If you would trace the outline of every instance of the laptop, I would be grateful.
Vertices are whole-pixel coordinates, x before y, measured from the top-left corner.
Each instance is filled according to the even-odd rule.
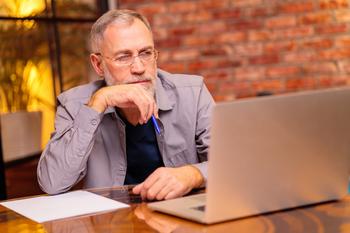
[[[211,134],[208,163],[208,176],[206,193],[151,203],[147,204],[151,209],[195,221],[208,224],[317,203],[340,199],[347,195],[350,169],[350,88],[346,87],[273,96],[262,97],[217,104],[213,110]]]

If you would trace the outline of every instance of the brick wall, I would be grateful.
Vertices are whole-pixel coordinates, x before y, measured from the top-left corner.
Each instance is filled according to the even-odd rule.
[[[252,96],[264,91],[279,93],[322,88],[348,84],[350,80],[350,0],[192,0],[188,1],[178,0],[119,0],[119,8],[135,9],[145,14],[151,22],[155,36],[156,46],[160,52],[159,67],[172,72],[199,74],[205,77],[205,81],[209,89],[217,101]]]

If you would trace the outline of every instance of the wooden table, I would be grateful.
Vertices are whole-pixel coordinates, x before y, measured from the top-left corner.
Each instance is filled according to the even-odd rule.
[[[139,196],[131,194],[127,188],[123,187],[115,187],[117,188],[99,189],[90,190],[90,191],[131,205],[131,208],[125,208],[111,212],[94,214],[48,222],[40,224],[30,220],[0,205],[0,233],[6,233],[31,232],[78,233],[83,232],[94,233],[131,232],[135,233],[158,232],[207,232],[212,233],[220,232],[255,233],[301,233],[350,233],[350,195],[341,201],[326,203],[287,211],[283,211],[222,223],[211,225],[198,224],[193,222],[151,211],[147,207],[145,203],[141,203]]]

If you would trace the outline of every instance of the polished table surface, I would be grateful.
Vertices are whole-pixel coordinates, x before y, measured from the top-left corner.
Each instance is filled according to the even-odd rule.
[[[152,211],[148,209],[146,203],[141,203],[140,197],[132,194],[127,187],[117,187],[113,188],[99,189],[90,190],[91,192],[111,198],[115,200],[130,204],[131,207],[109,212],[99,213],[46,222],[42,224],[37,223],[26,218],[0,205],[0,233],[36,232],[75,233],[86,232],[90,233],[97,232],[101,233],[124,232],[210,232],[263,233],[270,233],[279,232],[287,233],[291,232],[296,233],[302,232],[309,233],[350,233],[350,195],[340,201],[335,201],[286,211],[282,211],[211,225],[206,225],[200,224]]]

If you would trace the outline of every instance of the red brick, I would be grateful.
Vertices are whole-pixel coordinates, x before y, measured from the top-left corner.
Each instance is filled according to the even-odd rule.
[[[296,52],[292,52],[286,53],[283,55],[283,57],[282,61],[289,63],[301,63],[308,62],[315,59],[316,55],[315,51],[300,51]]]
[[[350,36],[341,36],[343,37],[339,37],[335,39],[335,43],[336,47],[346,48],[349,49],[350,45]]]
[[[221,9],[223,8],[224,9],[228,7],[229,7],[230,2],[229,1],[231,0],[219,0],[221,1],[215,0],[202,0],[198,2],[197,1],[197,5],[199,9],[206,9],[210,10]]]
[[[280,66],[276,67],[271,67],[267,68],[266,72],[266,76],[269,78],[282,78],[290,76],[294,76],[300,73],[300,67],[296,66]]]
[[[243,56],[254,56],[261,55],[262,53],[262,44],[260,43],[251,43],[247,44],[240,44],[233,47],[236,55]]]
[[[213,15],[216,20],[219,19],[236,19],[240,17],[241,16],[241,12],[240,9],[224,9],[226,10],[222,10],[214,12]]]
[[[251,96],[253,95],[251,86],[250,82],[226,82],[228,83],[223,83],[219,85],[219,89],[218,89],[220,94],[219,96],[223,96],[234,95],[238,98],[246,97]],[[224,100],[227,98],[223,98],[221,97],[222,99],[220,100]],[[225,93],[225,95],[221,94],[224,93]]]
[[[220,60],[216,61],[215,67],[222,68],[230,68],[237,67],[241,66],[241,61],[225,59]]]
[[[213,59],[209,59],[211,60],[193,61],[189,62],[188,65],[188,70],[195,73],[198,72],[203,72],[206,70],[212,69],[215,68],[230,68],[240,66],[240,62],[227,60],[228,59],[223,60]]]
[[[199,11],[201,12],[192,13],[194,12],[189,13],[184,16],[184,21],[190,23],[196,23],[200,22],[200,23],[211,20],[213,17],[211,13],[212,12],[204,11]]]
[[[263,0],[231,0],[231,2],[232,6],[237,7],[241,7],[254,6],[261,5],[263,2]]]
[[[257,31],[250,31],[248,37],[250,42],[251,41],[265,41],[270,39],[271,37],[271,32],[267,30],[261,30]]]
[[[194,1],[180,1],[178,2],[171,2],[167,3],[169,11],[169,13],[178,13],[191,12],[195,12],[197,9],[197,3]]]
[[[275,11],[275,7],[271,6],[263,7],[257,7],[245,9],[245,15],[248,17],[265,17],[269,16],[276,15]]]
[[[199,71],[205,69],[212,68],[214,67],[214,63],[210,61],[193,61],[188,64],[188,70],[191,71]]]
[[[265,67],[245,67],[243,68],[237,68],[234,70],[234,74],[235,80],[240,81],[250,81],[254,80],[263,79],[265,75]]]
[[[217,92],[218,86],[218,82],[213,82],[207,81],[205,78],[204,80],[205,84],[211,94],[215,96]]]
[[[329,39],[323,38],[318,38],[316,39],[312,39],[301,42],[300,47],[302,49],[309,48],[316,49],[320,49],[331,48],[333,45],[333,41]]]
[[[312,1],[303,1],[301,2],[292,2],[281,4],[280,4],[278,8],[280,13],[299,13],[306,12],[314,10],[314,5]],[[283,2],[282,0],[281,2]]]
[[[201,0],[156,0],[152,1],[138,0],[123,0],[118,4],[123,8],[135,9],[145,13],[152,25],[157,48],[161,51],[158,61],[160,67],[171,72],[192,73],[204,75],[205,81],[216,100],[225,100],[250,96],[254,96],[257,92],[272,88],[276,88],[273,92],[295,91],[305,89],[341,85],[346,82],[350,83],[350,38],[348,34],[350,29],[350,0]]]
[[[318,54],[317,58],[321,60],[334,60],[341,59],[350,58],[350,49],[346,49],[340,48],[342,49],[333,49],[329,50],[319,51]]]
[[[316,33],[319,34],[331,34],[342,33],[347,32],[348,28],[348,26],[344,23],[342,24],[336,24],[320,25],[316,27]]]
[[[165,39],[168,37],[168,30],[164,29],[165,28],[156,27],[152,30],[153,32],[153,34],[154,38],[158,40]]]
[[[275,39],[294,38],[302,37],[306,37],[310,36],[314,34],[313,27],[311,26],[301,26],[299,27],[292,28],[286,29],[282,29],[274,30],[272,33],[272,37]]]
[[[139,0],[141,1],[135,0],[124,0],[120,2],[124,3],[120,5],[124,5],[123,4],[135,3],[139,2],[140,3],[147,1],[145,0]]]
[[[325,74],[323,73],[333,74],[337,73],[337,67],[335,63],[331,62],[323,62],[321,63],[317,62],[319,63],[314,63],[304,64],[303,67],[304,72],[308,74],[318,74],[316,73]]]
[[[236,96],[236,94],[232,93],[228,93],[230,94],[223,95],[219,94],[214,96],[215,103],[216,102],[223,102],[232,101],[236,99],[237,99]]]
[[[169,30],[171,35],[178,36],[185,36],[193,34],[195,30],[196,30],[194,26],[179,26],[175,27]]]
[[[284,85],[282,81],[277,79],[273,80],[268,80],[254,81],[252,84],[252,88],[254,91],[255,95],[256,95],[260,92],[264,91],[268,91],[274,93],[280,92]]]
[[[337,10],[335,13],[335,17],[337,22],[350,22],[350,10]]]
[[[291,51],[295,50],[297,46],[295,41],[275,41],[273,42],[267,42],[264,46],[264,52],[267,53],[278,53],[286,51]]]
[[[288,27],[295,26],[296,24],[296,17],[294,16],[289,15],[285,16],[279,16],[267,19],[265,22],[265,26],[268,28],[275,28]]]
[[[232,76],[232,72],[231,69],[215,69],[214,71],[202,72],[202,74],[205,78],[205,80],[216,81],[220,80],[221,81],[227,81]]]
[[[348,60],[344,61],[339,61],[339,68],[341,73],[343,73],[350,74],[350,61]]]
[[[184,63],[180,62],[177,63],[173,62],[169,62],[167,63],[163,63],[159,64],[159,66],[160,68],[165,70],[169,72],[178,73],[185,73],[186,70],[185,67]]]
[[[200,36],[202,37],[195,35],[197,36],[187,36],[183,38],[183,45],[188,46],[205,46],[209,45],[213,43],[213,39],[211,37],[205,36]]]
[[[174,15],[175,14],[170,14],[164,13],[166,14],[157,14],[153,16],[153,21],[152,26],[161,26],[176,25],[180,24],[182,21],[182,15],[178,14]]]
[[[302,77],[298,78],[288,79],[286,82],[286,90],[289,91],[294,91],[307,89],[311,89],[315,88],[316,84],[316,80],[314,78],[308,77]]]
[[[156,47],[164,47],[168,48],[173,47],[178,47],[181,43],[179,38],[170,38],[157,40],[159,39],[155,38],[155,43]]]
[[[222,21],[210,21],[210,22],[196,26],[198,34],[210,34],[221,33],[226,31],[226,23]]]
[[[227,51],[225,49],[221,48],[203,48],[200,53],[203,56],[218,56],[227,55]]]
[[[346,76],[338,76],[340,77],[334,76],[322,76],[320,77],[319,78],[319,85],[321,88],[328,87],[341,86],[346,85],[348,81],[348,77]]]
[[[166,50],[162,49],[163,50],[159,51],[158,56],[158,62],[160,63],[164,63],[169,60],[170,56],[170,52]]]
[[[349,0],[320,0],[320,8],[323,9],[330,9],[347,8],[349,6],[348,1]]]
[[[217,36],[215,41],[219,42],[220,43],[235,43],[243,41],[246,39],[246,33],[242,32],[224,32],[218,35]]]
[[[155,14],[163,13],[167,10],[166,9],[165,5],[161,4],[151,3],[152,4],[143,5],[139,6],[137,10],[138,11],[143,14],[147,16],[153,16]]]
[[[199,55],[199,51],[196,49],[179,49],[175,51],[172,54],[171,58],[176,61],[179,61],[192,60],[198,57]]]
[[[228,30],[245,30],[258,29],[262,28],[262,24],[261,20],[252,19],[250,20],[240,20],[234,21],[228,24]]]
[[[274,64],[279,62],[279,56],[276,54],[266,54],[264,55],[253,57],[249,59],[249,63],[253,65]]]
[[[300,23],[303,24],[323,24],[328,23],[332,21],[332,17],[331,12],[317,12],[315,13],[309,13],[300,17],[299,20]]]

